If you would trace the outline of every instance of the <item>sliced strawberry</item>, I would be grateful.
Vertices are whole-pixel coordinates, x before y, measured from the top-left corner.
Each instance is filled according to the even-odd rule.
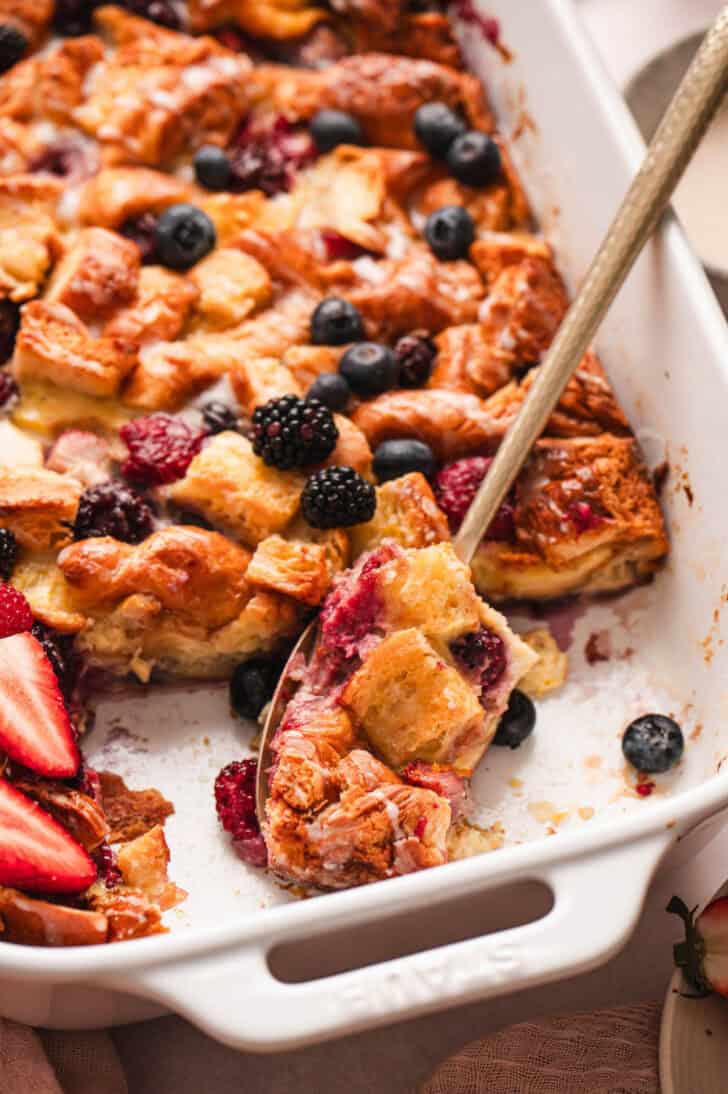
[[[0,885],[14,887],[28,892],[53,893],[77,893],[87,888],[97,877],[96,867],[83,848],[47,812],[5,780],[0,778]]]
[[[23,633],[0,639],[0,749],[17,762],[42,775],[53,777],[69,777],[77,772],[80,760],[71,725],[56,675],[39,641],[29,633]]]
[[[715,900],[695,919],[694,908],[691,912],[680,898],[673,897],[666,910],[677,915],[683,920],[686,930],[686,939],[674,947],[675,963],[682,969],[687,980],[703,995],[712,991],[728,998],[728,897]]]

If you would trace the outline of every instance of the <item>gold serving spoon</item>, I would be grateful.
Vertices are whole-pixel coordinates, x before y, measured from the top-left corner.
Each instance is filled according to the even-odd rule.
[[[455,538],[454,547],[462,561],[469,565],[486,531],[562,395],[564,389],[582,359],[608,309],[667,206],[673,192],[728,88],[728,4],[711,27],[667,110],[649,146],[644,162],[630,187],[590,267],[583,284],[560,327],[518,415],[501,444]],[[271,762],[271,744],[295,685],[289,677],[293,658],[311,655],[319,628],[315,619],[304,631],[285,668],[272,701],[261,739],[256,788],[257,814],[265,835],[265,804],[268,793],[267,771]]]

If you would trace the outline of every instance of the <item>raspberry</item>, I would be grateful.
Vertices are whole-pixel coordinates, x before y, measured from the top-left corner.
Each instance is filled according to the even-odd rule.
[[[151,534],[154,526],[152,509],[140,494],[122,482],[108,481],[87,488],[81,495],[73,528],[74,539],[79,540],[92,537],[109,536],[128,543],[137,544]]]
[[[255,786],[257,771],[257,759],[248,759],[230,763],[220,771],[215,781],[215,799],[218,818],[222,826],[233,838],[234,845],[241,856],[252,865],[264,866],[268,859],[256,812]]]
[[[493,459],[486,457],[468,457],[444,466],[435,478],[434,489],[437,503],[446,515],[453,534],[457,532]],[[486,534],[485,539],[510,542],[515,536],[513,499],[509,496],[501,505]]]
[[[285,395],[271,400],[255,409],[252,420],[254,429],[253,444],[255,453],[263,459],[265,463],[281,470],[287,470],[321,462],[334,450],[339,434],[330,409],[315,399],[302,399],[295,395]]]
[[[319,234],[325,253],[327,261],[346,260],[351,261],[368,253],[363,247],[347,238],[337,231],[332,229],[321,229]]]
[[[295,126],[284,117],[280,115],[268,129],[257,127],[249,120],[245,122],[239,131],[230,154],[232,173],[231,188],[236,191],[259,189],[269,196],[290,190],[298,172],[315,161],[318,153],[307,129]]]
[[[66,139],[54,142],[46,146],[43,151],[32,159],[29,166],[30,172],[50,174],[62,178],[74,177],[78,179],[91,175],[98,166],[97,158],[81,145],[73,140]]]
[[[9,584],[0,584],[0,639],[24,632],[30,631],[33,625],[33,616],[29,603],[21,592]]]
[[[7,581],[11,576],[17,556],[17,542],[13,533],[8,529],[0,528],[0,579]]]
[[[477,631],[468,633],[453,641],[450,645],[452,654],[468,672],[477,675],[483,695],[500,681],[506,669],[506,659],[505,646],[501,637],[487,627],[482,627]]]
[[[604,523],[605,518],[594,510],[588,501],[576,501],[568,507],[567,514],[579,534],[596,529]]]
[[[99,879],[103,881],[108,889],[112,889],[123,882],[122,876],[116,862],[116,855],[112,847],[108,842],[105,841],[93,852],[92,857],[97,867],[98,875]]]
[[[375,513],[377,501],[374,487],[349,466],[336,466],[322,469],[310,476],[301,496],[301,506],[304,518],[313,528],[324,528],[347,527],[371,520]]]
[[[121,224],[118,230],[120,234],[129,239],[136,244],[140,251],[142,263],[149,263],[155,261],[157,244],[157,218],[150,212],[145,212],[136,217],[129,218]]]
[[[130,453],[121,468],[122,474],[131,481],[141,485],[153,486],[170,483],[184,476],[191,461],[199,452],[206,434],[202,430],[194,429],[181,419],[164,413],[160,413],[136,419],[122,427],[120,434]]]
[[[437,352],[434,342],[427,335],[411,334],[399,339],[395,346],[395,357],[399,370],[399,382],[401,387],[414,388],[425,386],[430,377]]]

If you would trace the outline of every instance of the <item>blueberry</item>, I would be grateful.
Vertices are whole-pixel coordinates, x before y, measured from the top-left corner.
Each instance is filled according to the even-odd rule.
[[[452,144],[447,155],[447,163],[452,174],[459,182],[471,187],[485,187],[496,181],[501,175],[501,155],[497,144],[487,134],[476,131],[470,131],[458,137]]]
[[[157,225],[157,252],[160,263],[174,270],[184,270],[188,269],[208,254],[216,244],[216,232],[213,222],[205,212],[191,204],[181,203],[170,206],[159,218]]]
[[[419,141],[433,156],[442,158],[446,157],[449,149],[455,139],[465,133],[467,129],[465,122],[443,102],[430,102],[422,105],[417,111],[414,118],[414,131]]]
[[[431,214],[427,219],[425,227],[425,237],[436,257],[443,261],[459,259],[467,257],[469,249],[475,238],[475,228],[472,218],[464,207],[453,205],[442,207]]]
[[[428,478],[435,472],[435,459],[431,448],[423,442],[413,439],[396,439],[382,442],[375,450],[373,464],[375,474],[380,482],[391,480],[412,472],[420,472]]]
[[[346,144],[360,145],[364,143],[364,135],[360,124],[356,118],[346,112],[330,109],[321,109],[313,117],[310,124],[311,135],[319,151],[323,153],[330,152],[339,145]]]
[[[326,372],[317,376],[307,393],[307,397],[317,399],[333,411],[344,411],[351,397],[351,390],[345,378],[338,373]]]
[[[516,749],[530,736],[534,728],[536,720],[536,711],[532,700],[522,691],[516,689],[511,692],[507,708],[501,718],[493,741],[494,745]]]
[[[231,180],[232,170],[229,158],[223,149],[213,145],[205,145],[196,152],[194,159],[194,169],[197,182],[208,190],[213,191],[223,191],[228,188]]]
[[[437,348],[434,342],[426,335],[418,335],[412,334],[404,336],[398,340],[395,346],[395,354],[399,371],[399,383],[400,387],[414,388],[424,386],[430,378],[437,353]]]
[[[360,342],[346,350],[339,363],[339,370],[353,392],[363,397],[378,395],[397,385],[398,367],[393,351],[387,346],[373,342]]]
[[[317,306],[311,317],[311,338],[313,343],[319,345],[342,345],[364,339],[364,328],[361,316],[357,308],[347,301],[337,297],[328,297]]]
[[[245,718],[256,719],[267,702],[272,698],[280,673],[281,666],[279,662],[263,657],[253,657],[237,665],[230,681],[230,703],[235,713]]]
[[[210,434],[215,434],[226,431],[236,431],[239,423],[238,416],[233,409],[224,402],[213,400],[201,407],[201,412],[204,424]]]
[[[622,744],[623,753],[630,764],[642,773],[655,774],[666,772],[679,761],[684,751],[684,738],[680,726],[671,718],[658,714],[646,714],[631,722],[623,735]]]
[[[28,39],[15,25],[8,23],[0,23],[0,72],[5,72],[21,59],[28,46]]]

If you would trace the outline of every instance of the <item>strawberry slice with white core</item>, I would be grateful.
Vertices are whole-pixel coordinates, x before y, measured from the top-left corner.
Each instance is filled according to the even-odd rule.
[[[27,892],[72,894],[80,892],[93,883],[97,875],[96,867],[84,849],[71,837],[69,833],[36,803],[5,780],[0,778],[0,884]]]
[[[78,771],[80,759],[71,724],[55,672],[39,641],[28,632],[0,639],[0,749],[12,759],[39,774],[50,777],[71,777]]]

